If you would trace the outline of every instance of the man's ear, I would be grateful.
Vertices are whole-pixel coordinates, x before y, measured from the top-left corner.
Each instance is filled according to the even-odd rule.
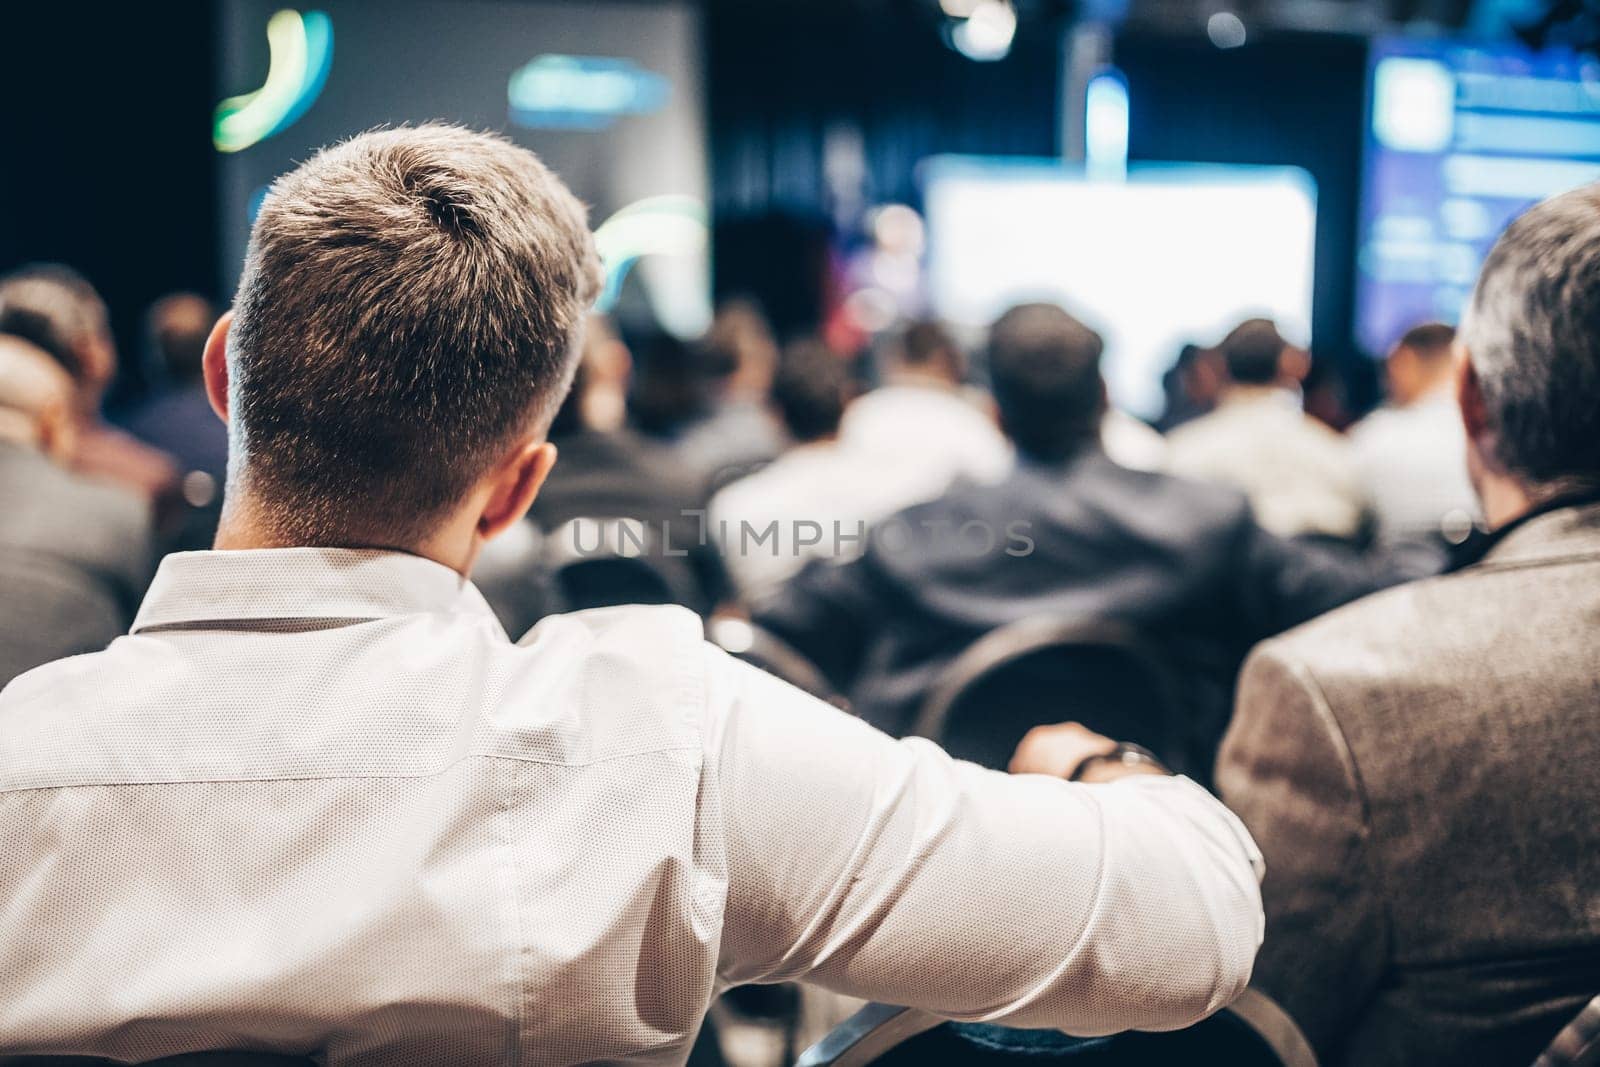
[[[1480,444],[1493,433],[1481,384],[1465,347],[1458,346],[1456,357],[1456,396],[1467,438],[1476,444]]]
[[[230,309],[222,315],[214,325],[207,339],[203,355],[203,377],[207,395],[212,408],[224,423],[229,422],[229,374],[227,364],[227,342],[234,311]]]
[[[529,438],[500,463],[491,475],[490,494],[477,521],[477,533],[485,541],[492,539],[519,521],[525,516],[558,457],[556,446],[540,438]]]
[[[38,433],[40,450],[63,465],[69,464],[76,445],[76,421],[71,406],[64,400],[47,405],[38,415]]]

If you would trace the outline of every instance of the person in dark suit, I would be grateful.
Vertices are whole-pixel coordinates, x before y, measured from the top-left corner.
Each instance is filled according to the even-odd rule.
[[[1250,658],[1216,775],[1225,800],[1240,814],[1265,852],[1268,929],[1256,981],[1298,1020],[1326,1064],[1390,1065],[1531,1062],[1558,1029],[1600,990],[1600,498],[1600,334],[1600,184],[1541,203],[1513,222],[1487,258],[1461,330],[1457,388],[1472,479],[1492,533],[1472,566],[1371,597],[1261,646]]]
[[[1099,368],[1102,339],[1058,307],[1031,303],[1012,309],[994,323],[988,344],[991,381],[1003,428],[1018,452],[1015,470],[997,486],[960,485],[935,501],[910,508],[875,528],[860,559],[843,566],[812,564],[755,615],[758,622],[811,658],[876,726],[904,735],[941,668],[986,632],[1032,616],[1122,622],[1157,643],[1187,683],[1193,757],[1208,770],[1229,709],[1232,679],[1251,644],[1413,572],[1400,566],[1371,566],[1337,550],[1280,540],[1255,524],[1243,493],[1117,466],[1100,450],[1097,432],[1107,399]]]
[[[210,408],[202,378],[202,359],[205,342],[220,313],[199,293],[172,293],[154,302],[146,313],[147,371],[162,384],[128,419],[125,427],[140,439],[172,456],[186,474],[200,471],[219,488],[226,474],[228,441],[226,427]]]
[[[100,650],[126,630],[150,574],[149,509],[141,499],[116,487],[95,483],[67,469],[74,443],[76,398],[72,380],[50,355],[23,339],[0,333],[0,649],[0,689],[20,673],[68,655]]]

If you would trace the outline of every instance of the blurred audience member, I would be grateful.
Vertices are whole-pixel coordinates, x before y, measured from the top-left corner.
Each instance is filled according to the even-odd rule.
[[[1156,427],[1163,433],[1169,433],[1177,427],[1211,411],[1215,408],[1223,384],[1223,372],[1219,369],[1217,353],[1194,344],[1184,344],[1173,366],[1162,376],[1166,402],[1164,412]]]
[[[702,369],[703,357],[699,349],[652,325],[648,330],[631,331],[623,347],[631,350],[626,410],[628,422],[665,452],[690,425],[706,417],[712,404],[708,384]]]
[[[1119,622],[1134,626],[1167,651],[1190,681],[1194,756],[1207,768],[1225,722],[1234,674],[1246,651],[1258,640],[1401,577],[1357,567],[1342,554],[1282,541],[1257,526],[1241,493],[1126,468],[1111,462],[1098,445],[1106,394],[1100,373],[1101,338],[1056,306],[1032,304],[1013,308],[994,324],[989,343],[990,374],[1002,425],[1019,453],[1015,469],[998,486],[958,485],[942,498],[900,513],[876,527],[861,558],[846,565],[811,564],[757,618],[819,665],[869,720],[892,733],[905,733],[936,676],[950,660],[991,629],[1031,616]]]
[[[75,381],[78,427],[71,466],[81,474],[123,485],[159,507],[178,502],[179,471],[170,456],[103,422],[100,402],[116,371],[116,354],[106,306],[89,282],[70,268],[52,263],[21,268],[0,279],[0,331],[28,339],[61,364]]]
[[[79,423],[75,383],[51,355],[24,339],[0,333],[0,502],[0,648],[0,688],[22,672],[62,657],[99,650],[125,631],[150,573],[148,507],[134,495],[81,477],[68,469]]]
[[[708,379],[711,406],[707,415],[683,430],[672,447],[678,460],[712,487],[774,458],[785,445],[780,430],[768,407],[779,351],[765,318],[754,304],[735,300],[721,306],[699,348],[701,371]]]
[[[126,425],[136,436],[174,457],[185,472],[201,472],[215,480],[218,491],[227,468],[227,429],[209,405],[202,379],[202,360],[205,342],[219,314],[207,299],[194,293],[174,293],[155,302],[146,314],[147,361],[159,384],[152,397],[127,420]]]
[[[991,416],[965,391],[966,362],[958,343],[938,323],[922,322],[910,326],[889,353],[885,384],[856,400],[845,415],[840,432],[843,445],[860,458],[863,470],[875,478],[886,512],[940,496],[958,477],[991,483],[1003,478],[1011,463],[1011,451]]]
[[[1326,1064],[1526,1063],[1600,987],[1600,549],[1600,335],[1600,186],[1591,186],[1538,204],[1511,225],[1488,256],[1463,326],[1458,392],[1472,480],[1493,534],[1481,561],[1456,573],[1385,592],[1262,646],[1250,658],[1217,775],[1224,797],[1243,817],[1266,853],[1268,932],[1255,980],[1298,1019]]]
[[[716,548],[703,533],[704,494],[701,482],[616,423],[622,399],[627,393],[631,362],[628,351],[603,315],[590,315],[574,382],[551,426],[549,438],[558,448],[558,460],[529,511],[529,520],[547,536],[561,540],[549,558],[578,557],[601,543],[592,530],[581,531],[569,524],[585,519],[604,524],[633,519],[644,532],[645,557],[664,577],[676,600],[704,615],[724,596],[726,581]],[[537,619],[516,619],[511,628]]]
[[[791,345],[783,356],[773,389],[773,401],[795,446],[763,469],[722,489],[712,500],[710,511],[712,531],[722,543],[730,572],[741,595],[748,601],[761,600],[812,558],[856,555],[864,542],[866,527],[894,509],[885,507],[876,471],[839,444],[838,431],[853,389],[847,364],[820,342],[810,341]]]
[[[1163,470],[1168,463],[1168,443],[1162,435],[1143,421],[1116,408],[1108,405],[1102,419],[1100,430],[1101,445],[1107,456],[1120,465],[1137,470]]]
[[[1311,534],[1349,540],[1361,536],[1367,509],[1346,441],[1302,410],[1298,388],[1309,367],[1308,354],[1286,342],[1268,319],[1251,319],[1234,328],[1219,346],[1229,379],[1216,410],[1176,429],[1170,436],[1170,472],[1244,490],[1261,525],[1279,536]]]
[[[1456,399],[1453,355],[1455,332],[1449,325],[1434,323],[1415,327],[1404,335],[1387,358],[1385,369],[1390,403],[1362,420],[1351,432],[1350,439],[1357,467],[1385,539],[1439,533],[1445,527],[1455,540],[1466,534],[1479,511],[1467,473],[1465,435]]]

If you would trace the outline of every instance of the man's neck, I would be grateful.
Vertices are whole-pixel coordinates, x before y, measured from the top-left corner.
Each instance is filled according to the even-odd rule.
[[[256,506],[247,492],[236,492],[230,487],[213,546],[216,551],[236,551],[314,547],[399,552],[431,560],[468,576],[477,554],[476,545],[443,531],[418,545],[387,543],[371,538],[338,539],[324,543],[308,544],[305,540],[288,537],[261,517],[262,509]]]

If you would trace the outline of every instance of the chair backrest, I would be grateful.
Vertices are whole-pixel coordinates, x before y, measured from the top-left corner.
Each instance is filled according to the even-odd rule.
[[[869,1004],[801,1055],[796,1067],[1003,1067],[1013,1064],[1045,1065],[1057,1062],[1075,1067],[1170,1067],[1175,1064],[1227,1064],[1231,1067],[1317,1067],[1316,1055],[1294,1022],[1274,1001],[1255,990],[1247,990],[1232,1005],[1184,1030],[1161,1033],[1130,1032],[1103,1038],[1074,1038],[1056,1031],[1011,1029],[992,1025],[947,1023],[924,1011]]]
[[[1596,996],[1557,1035],[1536,1061],[1534,1067],[1597,1067],[1600,1063],[1600,996]]]
[[[1103,734],[1149,747],[1177,770],[1187,771],[1186,734],[1179,687],[1159,654],[1131,628],[1112,622],[1040,618],[1023,620],[990,632],[957,657],[942,673],[924,703],[913,733],[936,741],[956,757],[1003,769],[1025,733],[1036,725],[1073,720]]]
[[[598,556],[566,563],[554,572],[553,585],[563,610],[572,611],[629,604],[665,604],[679,602],[669,583],[656,567],[643,558],[620,556]]]
[[[562,525],[544,539],[543,560],[551,579],[555,610],[570,611],[627,604],[695,604],[694,590],[680,587],[663,564],[660,536],[649,524],[630,518],[579,518]]]
[[[0,552],[0,687],[27,670],[63,657],[102,649],[126,630],[123,612],[109,588],[69,566],[48,559]]]

